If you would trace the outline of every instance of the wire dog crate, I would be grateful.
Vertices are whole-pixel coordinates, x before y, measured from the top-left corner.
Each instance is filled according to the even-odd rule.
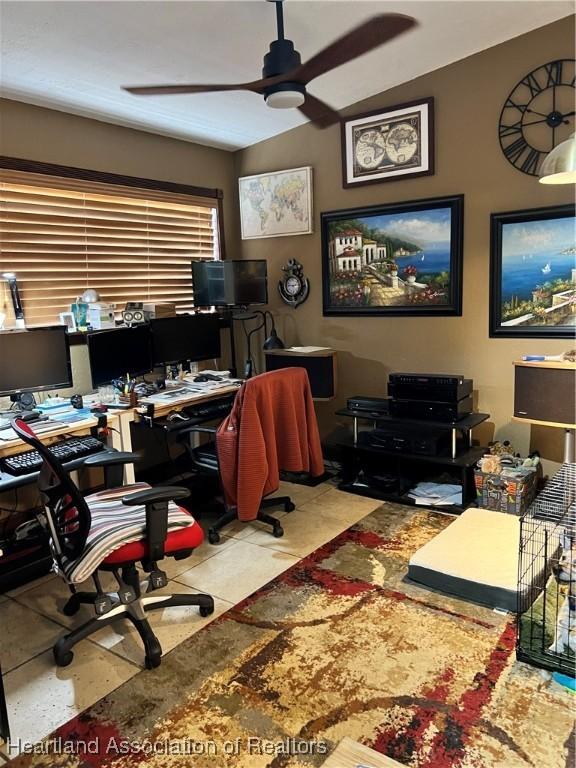
[[[520,536],[518,606],[517,658],[533,665],[576,677],[576,464],[563,464],[560,470],[548,483],[521,519]]]

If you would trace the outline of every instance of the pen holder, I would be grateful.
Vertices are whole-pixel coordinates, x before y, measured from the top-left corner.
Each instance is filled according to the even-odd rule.
[[[138,401],[136,392],[133,391],[125,394],[118,394],[118,402],[121,404],[126,405],[130,407],[136,407]]]

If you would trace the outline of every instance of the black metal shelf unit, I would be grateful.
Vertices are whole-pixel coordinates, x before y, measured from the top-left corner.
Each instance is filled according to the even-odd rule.
[[[460,512],[475,501],[474,466],[486,451],[481,447],[471,447],[472,429],[489,418],[489,414],[474,413],[454,423],[394,418],[386,415],[341,409],[335,413],[353,419],[353,431],[337,432],[332,441],[333,446],[337,447],[342,465],[342,479],[339,486],[342,490],[387,501],[415,505],[415,500],[406,494],[418,482],[441,478],[446,481],[453,481],[462,485],[462,506],[439,506],[446,511]],[[374,427],[400,422],[414,426],[443,428],[450,432],[450,448],[447,455],[427,455],[382,449],[359,443],[359,420],[370,421]]]

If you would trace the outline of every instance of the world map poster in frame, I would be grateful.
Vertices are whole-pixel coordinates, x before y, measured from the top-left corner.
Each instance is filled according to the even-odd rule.
[[[303,167],[243,177],[239,178],[239,193],[242,239],[251,239],[295,235],[309,234],[313,232],[312,205],[312,167]]]
[[[434,171],[434,136],[433,123],[434,101],[432,97],[422,100],[398,105],[344,119],[341,123],[343,186],[347,188],[364,184],[375,183],[424,175],[432,175]]]

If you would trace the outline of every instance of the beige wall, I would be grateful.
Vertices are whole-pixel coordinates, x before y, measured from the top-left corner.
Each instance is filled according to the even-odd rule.
[[[353,394],[384,396],[389,371],[409,371],[463,373],[474,379],[478,409],[491,413],[497,436],[511,439],[520,451],[528,450],[530,427],[512,422],[513,392],[512,361],[527,353],[557,354],[574,345],[570,340],[544,340],[489,339],[488,332],[489,290],[489,241],[490,213],[565,203],[573,199],[573,186],[555,187],[540,185],[535,178],[521,173],[509,164],[499,148],[497,125],[503,101],[516,83],[533,68],[557,58],[574,58],[574,21],[571,17],[515,39],[362,102],[347,111],[347,115],[430,96],[435,98],[436,122],[436,175],[345,190],[342,186],[339,125],[320,131],[308,124],[237,153],[238,176],[306,165],[314,167],[314,235],[242,241],[242,258],[268,258],[272,306],[280,315],[279,332],[287,344],[326,345],[338,350],[339,395],[335,402],[318,406],[324,431],[334,424],[333,410]],[[361,318],[322,317],[320,212],[383,203],[412,200],[460,193],[465,194],[464,235],[464,288],[462,317],[428,318],[365,317]],[[280,267],[290,256],[299,259],[312,283],[309,301],[294,311],[283,305],[273,287],[280,276]],[[561,434],[554,434],[552,444],[561,442]]]
[[[0,153],[7,156],[179,183],[222,189],[224,194],[224,211],[225,239],[233,246],[239,235],[238,217],[236,212],[234,163],[233,154],[225,151],[56,111],[9,100],[0,100]]]

